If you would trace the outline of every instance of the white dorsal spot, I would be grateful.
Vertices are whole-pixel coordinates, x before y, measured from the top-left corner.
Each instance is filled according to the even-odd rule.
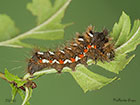
[[[54,63],[56,62],[56,59],[55,59],[51,62]]]
[[[67,62],[67,58],[64,62],[65,65]]]
[[[84,39],[82,38],[78,38],[79,41],[84,41]]]
[[[43,59],[42,58],[42,62],[45,63],[49,63],[49,60]]]
[[[51,62],[54,63],[58,60],[55,59]]]
[[[107,53],[107,55],[109,58],[111,54],[109,53]]]
[[[86,56],[86,53],[83,53],[84,56]]]
[[[53,55],[54,55],[54,52],[49,51],[50,54]]]
[[[65,65],[68,61],[68,63],[73,63],[68,59],[67,58],[64,62]]]
[[[68,63],[72,63],[72,61],[70,60],[68,60],[67,59]]]
[[[74,46],[78,46],[75,42],[73,45]]]
[[[87,34],[91,37],[93,37],[93,34],[89,33]]]
[[[62,50],[58,50],[62,53],[64,54],[66,53]]]
[[[55,62],[58,64],[60,64],[59,61],[58,61],[55,59],[53,60],[55,64]]]
[[[52,62],[52,64],[56,63],[59,64],[59,60],[58,62],[55,58]]]
[[[94,45],[90,46],[93,48],[94,48]]]
[[[78,61],[80,59],[77,55],[75,58],[75,61]]]
[[[41,55],[45,55],[44,54],[43,52],[37,52],[37,54]]]
[[[68,48],[66,49],[72,50],[72,48]]]

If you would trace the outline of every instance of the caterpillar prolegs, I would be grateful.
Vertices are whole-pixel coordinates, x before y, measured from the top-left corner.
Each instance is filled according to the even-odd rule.
[[[94,60],[96,62],[100,60],[101,62],[108,61],[114,60],[113,59],[115,55],[114,48],[114,44],[110,41],[111,39],[108,34],[108,32],[105,28],[102,32],[95,32],[93,26],[89,26],[86,31],[86,32],[81,35],[78,33],[76,34],[76,38],[67,45],[68,46],[63,47],[63,49],[58,49],[55,51],[49,51],[49,50],[45,52],[38,51],[34,52],[33,56],[29,59],[28,66],[28,73],[32,74],[36,72],[45,68],[53,68],[57,70],[60,74],[64,67],[68,67],[75,71],[75,68],[77,64],[82,64],[87,65],[87,60],[90,59]]]

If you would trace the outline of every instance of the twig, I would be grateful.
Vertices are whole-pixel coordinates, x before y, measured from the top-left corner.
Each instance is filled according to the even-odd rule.
[[[0,72],[0,78],[5,79],[3,80],[7,80],[5,76],[3,75],[5,74]]]

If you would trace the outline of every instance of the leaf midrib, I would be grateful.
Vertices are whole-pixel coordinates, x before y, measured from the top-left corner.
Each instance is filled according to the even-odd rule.
[[[129,43],[133,40],[139,31],[140,30],[140,26],[135,33],[134,32],[134,36],[133,34],[132,36],[127,42],[123,44],[119,47],[116,49],[115,48],[115,52],[116,52],[127,45]]]

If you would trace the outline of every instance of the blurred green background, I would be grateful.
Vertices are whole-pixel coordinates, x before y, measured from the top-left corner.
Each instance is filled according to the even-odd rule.
[[[36,80],[38,87],[33,91],[33,95],[30,101],[32,105],[39,105],[37,104],[44,105],[140,105],[140,81],[139,83],[140,77],[140,53],[139,55],[140,50],[140,46],[133,52],[136,56],[126,67],[118,76],[122,80],[115,81],[99,90],[89,92],[85,93],[83,91],[70,74],[66,73],[46,75]],[[75,32],[84,32],[87,26],[91,24],[96,26],[96,30],[101,31],[101,29],[105,27],[111,30],[115,22],[117,22],[120,16],[122,11],[124,11],[130,16],[132,25],[134,20],[140,18],[140,10],[139,8],[140,4],[140,0],[72,0],[71,4],[67,8],[65,15],[63,19],[63,23],[73,22],[75,24],[65,29],[65,36],[65,40],[63,40],[57,41],[61,46],[66,40],[70,40],[73,37]],[[15,22],[17,27],[21,30],[21,33],[27,31],[35,26],[36,17],[32,16],[32,15],[26,8],[26,4],[32,0],[0,0],[0,14],[6,14],[10,16]],[[11,73],[20,75],[21,77],[25,73],[27,64],[26,59],[30,57],[31,53],[31,49],[24,48],[24,49],[13,48],[5,47],[0,47],[0,71],[4,73],[4,68],[8,68]],[[22,101],[19,95],[17,95],[14,103],[12,104],[7,101],[11,99],[11,91],[10,87],[8,83],[1,79],[0,80],[0,105],[20,105]],[[107,77],[112,77],[116,75],[109,72],[95,65],[89,67],[92,71]],[[117,102],[112,99],[119,99],[117,98],[124,99],[128,99],[137,100],[134,102]],[[43,42],[42,45],[44,44],[45,47],[54,47],[58,46],[52,41],[48,41],[50,46],[46,46],[46,43]],[[38,42],[40,41],[35,41]]]

